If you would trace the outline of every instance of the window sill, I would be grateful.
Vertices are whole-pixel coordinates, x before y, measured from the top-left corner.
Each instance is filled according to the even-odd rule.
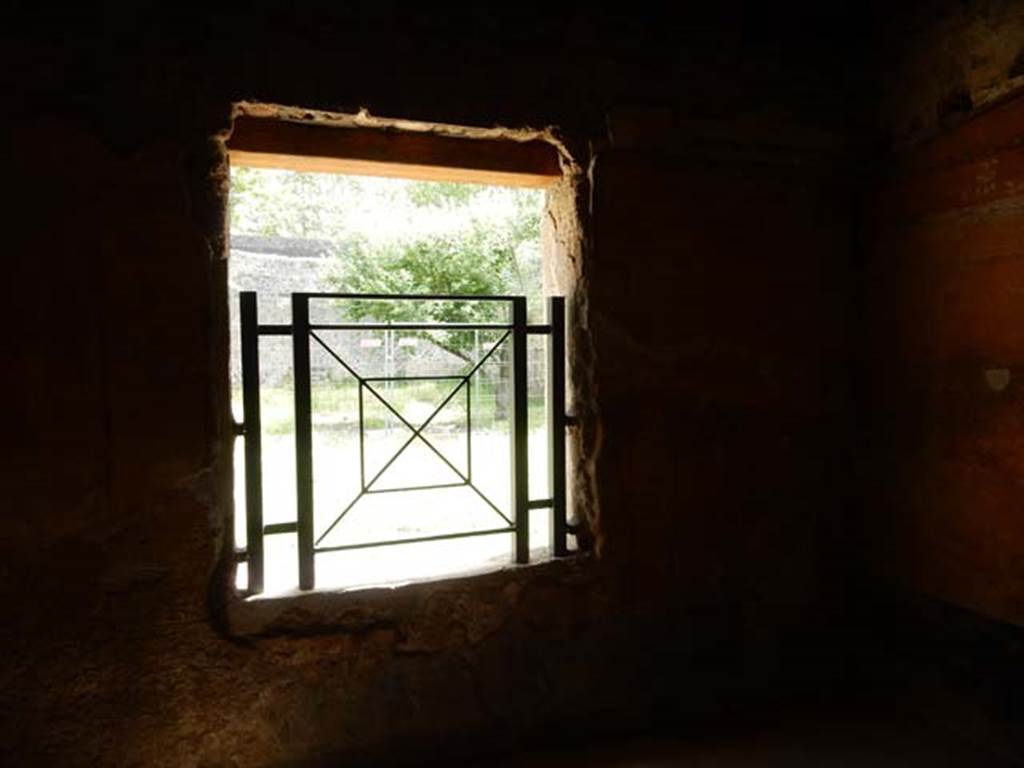
[[[457,600],[460,609],[488,615],[512,611],[522,590],[534,583],[545,582],[566,585],[589,583],[594,577],[593,558],[585,553],[573,553],[568,557],[544,560],[523,565],[510,564],[497,569],[483,568],[434,579],[366,587],[362,586],[335,590],[294,591],[247,597],[235,592],[226,605],[227,630],[234,637],[257,637],[290,634],[357,633],[383,627],[395,628],[418,622],[436,612],[436,604],[448,605]]]

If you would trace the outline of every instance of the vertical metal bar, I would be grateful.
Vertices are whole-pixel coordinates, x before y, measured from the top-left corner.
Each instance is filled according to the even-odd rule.
[[[472,422],[471,413],[472,391],[471,378],[465,379],[466,395],[466,415],[467,459],[467,480],[472,483]]]
[[[360,464],[360,487],[363,492],[366,491],[365,468],[365,448],[364,399],[364,383],[361,379],[358,383],[358,418],[359,440]]]
[[[257,296],[255,292],[243,291],[240,295],[241,353],[245,455],[245,487],[248,591],[255,594],[262,592],[264,584],[264,554],[262,500],[261,427],[259,380],[259,345]]]
[[[529,563],[529,507],[528,462],[527,357],[527,338],[526,297],[515,297],[512,301],[512,346],[511,363],[512,371],[511,406],[512,422],[511,426],[512,444],[511,456],[512,490],[511,496],[515,527],[515,537],[514,556],[517,563]]]
[[[313,503],[312,433],[311,422],[309,307],[309,296],[293,294],[291,298],[292,310],[292,327],[296,464],[298,548],[299,558],[299,587],[306,591],[315,587],[314,559]]]
[[[547,310],[550,333],[548,341],[548,378],[547,383],[549,451],[549,483],[552,496],[551,538],[554,557],[568,555],[566,495],[566,458],[565,454],[566,436],[565,397],[565,305],[563,297],[549,297]]]

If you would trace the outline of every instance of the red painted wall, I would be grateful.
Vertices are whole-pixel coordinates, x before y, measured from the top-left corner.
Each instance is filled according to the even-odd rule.
[[[865,425],[871,471],[867,494],[866,557],[876,570],[911,588],[1014,623],[1024,622],[1024,100],[1021,96],[988,110],[918,146],[899,160],[890,177],[872,194],[866,296],[869,318],[865,378],[870,417]]]

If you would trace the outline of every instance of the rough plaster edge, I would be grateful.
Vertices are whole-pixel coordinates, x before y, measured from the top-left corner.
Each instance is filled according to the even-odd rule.
[[[547,141],[564,150],[551,127],[541,129],[529,127],[517,128],[498,126],[488,128],[436,123],[404,119],[385,118],[372,115],[365,107],[352,114],[337,113],[322,110],[304,109],[282,105],[241,101],[232,106],[232,119],[243,117],[261,118],[324,125],[342,128],[373,128],[389,131],[430,134],[454,138],[503,140],[516,142]]]

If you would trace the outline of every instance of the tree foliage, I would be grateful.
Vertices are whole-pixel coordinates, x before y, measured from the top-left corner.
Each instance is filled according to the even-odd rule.
[[[503,295],[511,292],[520,293],[524,282],[515,252],[515,245],[499,233],[478,226],[444,236],[422,237],[395,243],[373,251],[362,249],[339,265],[340,269],[332,281],[338,290],[351,293],[457,295]],[[442,323],[499,322],[508,321],[508,304],[503,302],[435,301],[425,302],[400,301],[361,301],[346,303],[347,313],[354,319],[368,319],[379,322],[438,322]],[[467,359],[470,339],[465,333],[432,332],[428,338],[454,354]]]
[[[371,181],[336,175],[238,169],[232,176],[232,229],[256,234],[319,239],[335,243],[329,290],[348,293],[491,295],[526,295],[537,308],[541,288],[540,225],[543,192],[442,182]],[[502,322],[508,318],[507,302],[344,302],[344,310],[352,319],[382,322]],[[468,339],[465,333],[433,333],[429,339],[461,357],[468,358]]]
[[[281,170],[240,167],[232,170],[230,204],[233,231],[254,235],[325,240],[344,240],[351,234],[353,210],[363,191],[359,178],[335,174],[294,172]]]
[[[454,183],[450,182],[410,182],[406,188],[406,193],[410,202],[420,208],[428,207],[465,206],[484,189],[480,185]]]

